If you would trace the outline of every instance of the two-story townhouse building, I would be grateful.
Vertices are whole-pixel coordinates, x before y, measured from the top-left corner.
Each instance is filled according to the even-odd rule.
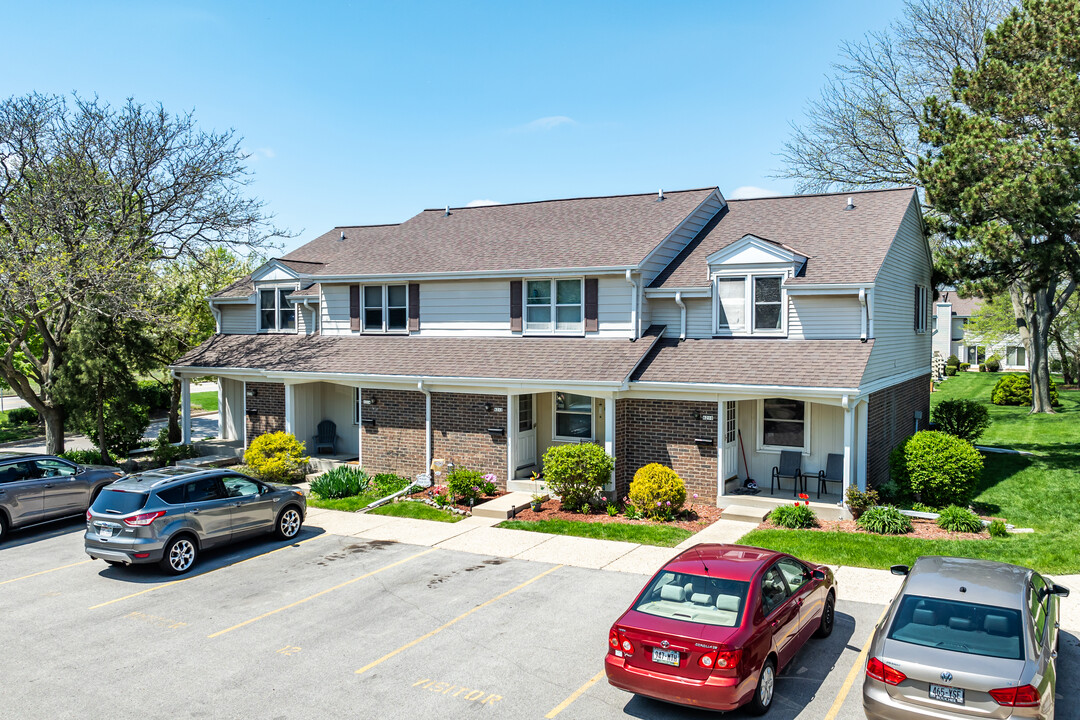
[[[500,487],[523,490],[550,445],[587,441],[599,443],[617,460],[609,490],[624,495],[635,470],[654,460],[673,467],[701,501],[716,502],[751,478],[766,484],[782,450],[797,450],[807,474],[823,469],[830,452],[844,456],[843,487],[885,480],[888,452],[928,419],[930,380],[930,256],[916,193],[909,189],[727,201],[717,187],[692,190],[423,211],[400,225],[337,227],[211,297],[220,332],[174,365],[182,380],[209,375],[219,377],[221,437],[245,446],[260,433],[284,429],[308,441],[325,418],[337,423],[338,452],[357,458],[367,470],[416,475],[438,458],[497,475]],[[830,499],[837,502],[843,489],[832,485]]]
[[[984,301],[978,297],[962,297],[953,286],[940,286],[938,290],[938,299],[934,304],[934,315],[932,323],[932,351],[938,353],[946,360],[953,354],[963,363],[970,363],[969,371],[978,371],[980,365],[992,356],[999,357],[1001,370],[1026,372],[1030,370],[1026,350],[1018,333],[991,342],[972,333],[968,325],[969,320],[979,311]]]

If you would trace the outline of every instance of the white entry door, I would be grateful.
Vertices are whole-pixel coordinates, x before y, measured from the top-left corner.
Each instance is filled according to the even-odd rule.
[[[722,478],[725,481],[738,475],[737,423],[736,402],[726,400],[723,404],[722,425]],[[721,487],[721,495],[723,490]]]
[[[517,434],[515,469],[522,469],[536,465],[536,433],[535,410],[535,399],[533,394],[523,394],[518,396],[518,408],[517,419],[518,423]]]

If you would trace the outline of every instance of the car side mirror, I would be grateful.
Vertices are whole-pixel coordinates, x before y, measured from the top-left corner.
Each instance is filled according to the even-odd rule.
[[[1062,597],[1068,597],[1071,591],[1066,587],[1058,584],[1054,584],[1051,589],[1051,594],[1056,595]]]
[[[823,581],[827,579],[825,572],[819,569],[814,569],[811,574],[814,580]]]
[[[909,566],[905,565],[893,565],[890,569],[891,574],[901,576],[907,576],[910,570]]]

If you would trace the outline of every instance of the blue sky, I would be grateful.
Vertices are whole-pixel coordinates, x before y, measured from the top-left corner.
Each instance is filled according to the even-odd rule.
[[[301,235],[285,243],[289,249],[337,225],[399,222],[425,208],[487,200],[505,202],[719,185],[726,194],[746,186],[790,193],[791,183],[774,178],[783,142],[837,59],[839,43],[885,27],[901,12],[901,0],[801,2],[568,2],[426,3],[142,2],[10,3],[5,12],[4,57],[0,94],[81,92],[119,103],[128,96],[175,111],[192,110],[203,128],[236,128],[252,156],[253,192],[265,200],[280,224]]]

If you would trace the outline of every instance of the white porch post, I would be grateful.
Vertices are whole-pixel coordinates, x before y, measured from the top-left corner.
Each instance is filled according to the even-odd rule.
[[[518,412],[517,395],[507,393],[506,399],[506,451],[507,455],[506,468],[507,473],[506,480],[508,490],[509,483],[515,479],[516,471],[516,459]]]
[[[191,412],[190,379],[185,377],[181,379],[181,397],[180,401],[181,409],[181,422],[182,444],[191,444],[192,435],[191,424]]]
[[[285,383],[285,432],[295,436],[297,431],[295,419],[296,395],[296,385],[289,383]]]
[[[225,409],[225,399],[222,380],[219,376],[217,379],[218,411],[218,440],[227,440]]]
[[[857,404],[849,400],[849,396],[844,395],[842,402],[844,413],[844,426],[843,431],[844,453],[842,496],[846,499],[846,493],[851,484],[853,476],[852,462],[854,458],[854,424],[852,415]]]
[[[604,397],[604,422],[605,434],[604,432],[605,451],[610,457],[615,457],[615,399],[612,397]],[[614,466],[606,489],[609,491],[616,491]]]
[[[858,486],[860,491],[865,491],[868,483],[868,472],[867,468],[868,448],[868,403],[865,399],[857,404],[857,456],[856,461]]]

